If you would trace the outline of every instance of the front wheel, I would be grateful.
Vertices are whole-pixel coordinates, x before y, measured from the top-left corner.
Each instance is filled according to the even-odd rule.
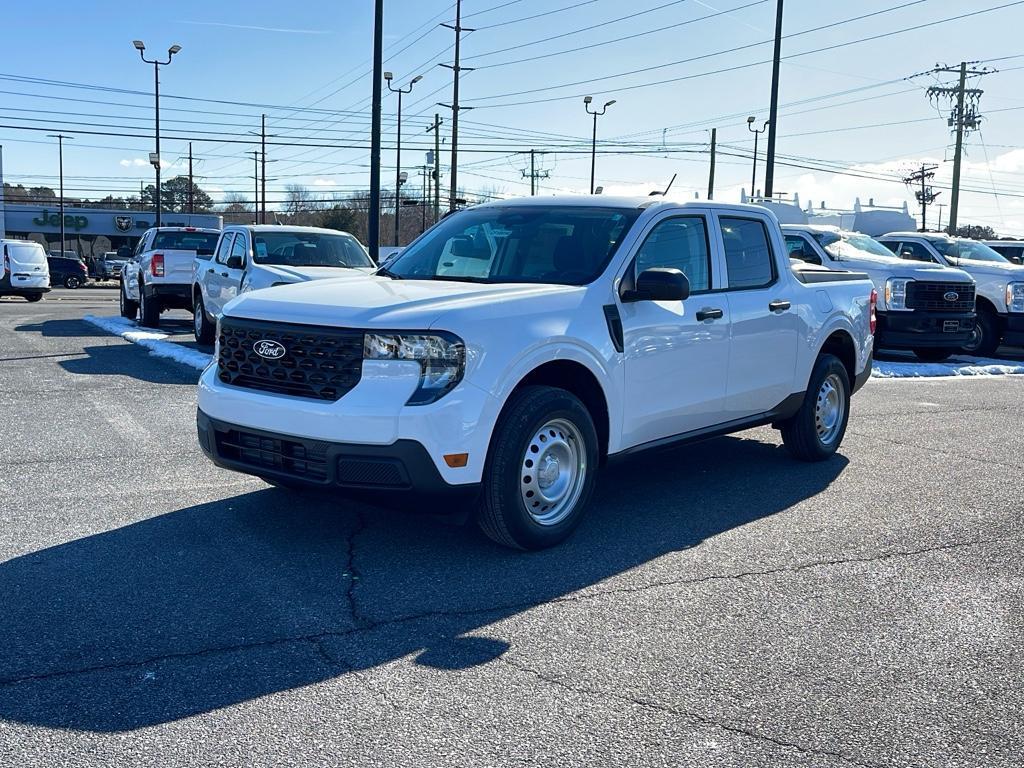
[[[513,393],[495,428],[484,473],[478,523],[486,535],[498,543],[514,548],[535,550],[552,546],[567,538],[579,523],[595,484],[599,457],[597,433],[591,416],[581,401],[568,391],[547,386],[529,386]]]
[[[821,461],[833,455],[840,446],[846,430],[849,416],[851,391],[848,373],[839,359],[833,355],[823,354],[816,361],[803,402],[798,412],[779,426],[784,445],[795,458],[805,461]]]
[[[36,293],[34,294],[29,294],[25,295],[25,299],[29,302],[32,303],[40,301],[44,296],[40,293]]]
[[[944,361],[957,352],[957,349],[945,348],[920,348],[913,350],[915,356],[922,362],[930,362],[935,363]]]
[[[215,325],[207,320],[203,299],[200,293],[195,300],[193,309],[194,315],[194,337],[199,344],[206,345],[211,345],[214,343],[216,330]]]
[[[990,311],[978,309],[975,326],[969,341],[962,348],[963,352],[973,355],[984,357],[990,357],[994,355],[1000,343],[999,322]]]
[[[74,275],[70,275],[64,278],[63,284],[65,288],[72,289],[78,289],[82,284],[82,279]]]

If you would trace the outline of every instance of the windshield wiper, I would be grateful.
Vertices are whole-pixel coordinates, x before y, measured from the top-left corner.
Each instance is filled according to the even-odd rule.
[[[492,282],[490,279],[481,277],[470,276],[440,275],[436,275],[430,278],[432,280],[441,281],[464,282],[487,284]]]
[[[394,280],[401,280],[405,278],[397,274],[392,272],[385,266],[381,266],[375,274],[378,275],[387,277]]]

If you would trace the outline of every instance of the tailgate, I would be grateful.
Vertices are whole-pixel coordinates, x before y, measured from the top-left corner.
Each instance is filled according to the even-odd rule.
[[[162,250],[154,253],[162,253],[164,257],[165,272],[164,278],[167,282],[180,283],[192,283],[193,263],[197,253],[193,250]]]

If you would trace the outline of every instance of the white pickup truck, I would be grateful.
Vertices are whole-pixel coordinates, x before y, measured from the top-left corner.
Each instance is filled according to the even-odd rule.
[[[162,227],[146,230],[130,259],[122,268],[119,293],[121,316],[133,320],[138,315],[141,326],[158,327],[161,311],[173,308],[192,310],[192,287],[193,262],[197,255],[212,254],[218,241],[219,230],[190,227]]]
[[[583,196],[516,199],[478,206],[443,219],[372,276],[288,285],[245,294],[223,307],[214,360],[200,378],[197,419],[199,445],[216,464],[283,486],[369,492],[381,500],[396,492],[452,495],[470,502],[485,533],[502,544],[529,549],[555,545],[578,524],[604,460],[771,423],[780,429],[785,446],[800,460],[825,460],[840,446],[850,413],[850,397],[869,377],[872,358],[875,290],[865,274],[791,267],[777,220],[769,210],[751,206]]]
[[[964,351],[986,357],[993,355],[1001,344],[1024,347],[1024,266],[1016,265],[983,243],[965,238],[955,238],[940,233],[896,232],[881,236],[876,239],[902,259],[959,268],[970,275],[976,283],[976,321],[973,332],[963,347]]]

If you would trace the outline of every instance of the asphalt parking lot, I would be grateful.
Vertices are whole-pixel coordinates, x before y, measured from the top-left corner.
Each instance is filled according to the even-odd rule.
[[[83,314],[117,314],[113,291],[54,291],[40,304],[0,301],[0,596],[0,766],[378,765],[1019,766],[1024,748],[1024,566],[1021,558],[1024,377],[871,381],[857,397],[842,454],[817,466],[793,462],[769,428],[635,459],[605,474],[585,524],[566,545],[542,553],[519,554],[493,546],[474,530],[347,501],[295,496],[211,466],[194,439],[194,370],[155,356],[81,321]]]

